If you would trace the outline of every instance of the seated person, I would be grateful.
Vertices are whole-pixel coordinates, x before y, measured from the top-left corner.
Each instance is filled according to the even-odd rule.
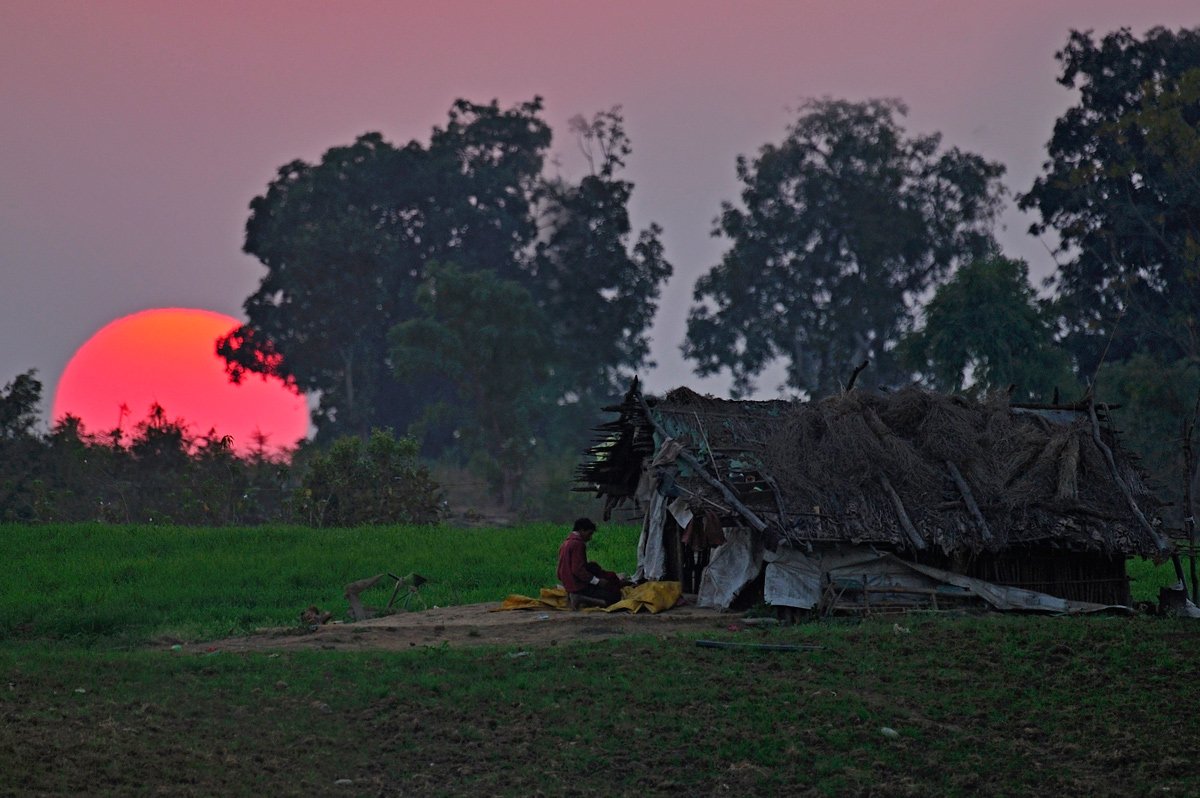
[[[618,574],[601,568],[598,564],[587,560],[587,544],[596,532],[596,526],[589,518],[580,518],[575,521],[572,530],[559,548],[557,576],[568,594],[603,601],[605,606],[621,600],[621,588],[624,582]]]

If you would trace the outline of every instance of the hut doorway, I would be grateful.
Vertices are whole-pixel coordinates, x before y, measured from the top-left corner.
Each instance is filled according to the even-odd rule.
[[[725,542],[721,519],[714,513],[691,515],[685,527],[670,513],[666,513],[662,531],[665,557],[664,579],[679,581],[685,594],[699,594],[702,577],[710,562],[713,549]]]

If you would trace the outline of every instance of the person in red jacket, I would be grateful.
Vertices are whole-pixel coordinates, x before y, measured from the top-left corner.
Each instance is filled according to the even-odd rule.
[[[618,574],[604,569],[596,563],[587,560],[587,544],[596,532],[596,524],[584,516],[576,520],[570,533],[560,546],[558,557],[557,577],[569,595],[576,595],[603,601],[606,606],[620,600],[623,581]]]

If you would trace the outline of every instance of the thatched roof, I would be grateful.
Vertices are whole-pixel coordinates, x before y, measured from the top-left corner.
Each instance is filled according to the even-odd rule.
[[[1157,503],[1131,456],[1118,446],[1103,408],[1086,404],[1057,406],[1011,405],[1003,394],[982,401],[938,394],[914,387],[883,395],[855,391],[814,402],[720,400],[681,387],[659,398],[642,395],[636,381],[621,404],[607,409],[620,417],[598,428],[600,436],[576,475],[581,485],[606,497],[609,507],[632,501],[644,469],[668,437],[682,444],[685,456],[657,469],[695,509],[715,508],[733,524],[757,517],[771,533],[800,542],[871,542],[899,548],[937,548],[945,552],[997,550],[1024,544],[1119,554],[1161,555],[1167,544],[1155,527]]]

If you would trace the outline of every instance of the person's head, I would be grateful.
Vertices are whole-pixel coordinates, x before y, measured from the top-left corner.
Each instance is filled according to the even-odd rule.
[[[580,517],[574,522],[573,531],[578,532],[585,540],[589,540],[596,531],[596,525],[588,517]]]

